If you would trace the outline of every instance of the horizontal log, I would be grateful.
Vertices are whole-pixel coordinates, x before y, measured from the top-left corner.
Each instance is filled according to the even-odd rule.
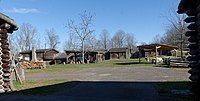
[[[199,53],[199,51],[197,50],[190,50],[189,53],[191,55],[198,55]]]
[[[187,59],[189,61],[198,61],[199,57],[198,59],[198,56],[188,56]]]
[[[0,85],[0,90],[5,88],[3,86],[3,85]]]
[[[194,16],[189,16],[191,17],[187,17],[184,21],[187,23],[189,23],[196,22],[197,18]]]
[[[4,73],[3,76],[6,77],[7,77],[11,76],[11,73]]]
[[[0,71],[0,75],[4,74],[3,73],[3,71]],[[1,78],[0,77],[0,79],[1,79]]]
[[[190,36],[195,36],[199,33],[196,31],[188,31],[184,34],[189,37]]]
[[[193,81],[194,81],[194,82],[199,80],[199,76],[197,75],[192,75],[188,78]]]
[[[2,59],[3,63],[10,63],[10,59],[5,58],[3,58],[8,56],[10,55],[5,55],[5,53],[3,57],[2,55]]]
[[[196,16],[197,14],[196,10],[189,10],[185,13],[189,16]]]
[[[190,68],[198,68],[199,67],[199,63],[198,62],[195,62],[191,63],[187,66]]]
[[[197,42],[199,40],[197,36],[192,36],[187,40],[190,42]]]
[[[9,78],[3,78],[3,81],[6,82],[10,82],[12,80]]]
[[[3,59],[10,59],[10,56],[5,54],[4,54],[0,57]]]
[[[199,68],[195,68],[191,69],[187,72],[194,75],[198,75],[199,73]]]
[[[10,51],[5,49],[0,51],[4,54],[10,54]]]
[[[198,44],[190,44],[189,46],[188,44],[188,48],[191,50],[197,50],[199,48]]]
[[[1,79],[0,81],[0,85],[3,85],[4,83]],[[1,88],[0,87],[0,89],[1,89]]]
[[[11,72],[11,69],[9,68],[3,68],[3,71],[6,72]]]
[[[194,24],[190,24],[187,28],[190,30],[197,30],[197,26],[196,23],[192,23]]]
[[[4,79],[3,78],[2,74],[1,76],[0,74],[0,80]]]
[[[3,63],[2,66],[4,68],[10,68],[10,64],[8,63]]]
[[[0,30],[1,35],[5,35],[9,32],[8,31],[4,29],[0,29]]]
[[[12,90],[8,87],[10,86],[5,86],[7,87],[4,87],[5,92],[8,92]]]

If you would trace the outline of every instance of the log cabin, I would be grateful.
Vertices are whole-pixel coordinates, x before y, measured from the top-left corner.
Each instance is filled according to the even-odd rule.
[[[109,56],[105,56],[109,59],[130,59],[131,55],[131,49],[127,48],[112,48],[108,51],[107,55]]]
[[[93,51],[85,51],[85,55],[84,55],[85,57],[84,62],[86,63],[90,63],[103,62],[101,61],[105,60],[105,51],[103,50],[95,50]],[[78,50],[65,50],[67,59],[66,60],[68,64],[77,64],[82,63],[82,52]]]
[[[162,44],[148,44],[150,45],[145,45],[137,46],[139,51],[140,51],[141,57],[155,56],[156,54],[156,47],[160,47],[158,48],[157,49],[157,55],[160,56],[158,55],[163,55],[167,56],[171,55],[171,51],[179,49],[177,48],[179,47],[170,45]]]
[[[49,61],[49,62],[53,60],[54,60],[55,56],[60,52],[54,49],[37,49],[35,53],[36,53],[36,57],[38,61]],[[27,61],[31,61],[33,57],[32,56],[32,50],[28,50],[30,51],[23,51],[18,54],[22,55],[22,59]]]

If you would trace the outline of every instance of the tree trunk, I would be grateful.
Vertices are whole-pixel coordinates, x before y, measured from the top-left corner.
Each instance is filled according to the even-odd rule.
[[[82,40],[82,63],[85,64],[84,59],[84,40]]]

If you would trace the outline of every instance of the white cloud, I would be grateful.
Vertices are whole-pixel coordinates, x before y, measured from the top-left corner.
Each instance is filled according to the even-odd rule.
[[[30,13],[39,13],[41,12],[37,9],[33,8],[14,8],[10,10],[6,10],[6,12],[15,13],[25,14]]]

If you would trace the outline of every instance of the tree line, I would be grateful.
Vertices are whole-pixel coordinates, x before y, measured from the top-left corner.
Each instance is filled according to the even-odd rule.
[[[177,46],[181,52],[181,57],[183,57],[183,52],[185,48],[186,50],[189,43],[189,41],[187,41],[192,39],[190,39],[184,34],[188,31],[187,26],[188,26],[186,22],[185,24],[186,15],[180,15],[175,12],[177,10],[172,10],[170,11],[169,12],[169,16],[167,17],[166,18],[169,23],[167,27],[166,32],[162,35],[157,34],[153,39],[151,43],[157,43],[170,45]]]
[[[99,38],[97,38],[97,36],[93,27],[93,20],[94,14],[88,13],[86,11],[82,14],[80,14],[80,22],[76,22],[76,24],[74,20],[69,20],[69,21],[66,27],[68,28],[68,39],[66,42],[66,49],[78,50],[78,49],[82,48],[83,52],[86,48],[86,50],[91,50],[102,49],[107,50],[111,48],[118,48],[127,47],[132,48],[136,46],[136,40],[133,33],[126,33],[126,32],[122,30],[118,30],[111,38],[109,31],[107,29],[103,29],[99,35]]]
[[[102,49],[107,50],[111,48],[118,48],[127,47],[131,48],[136,47],[136,40],[133,33],[128,33],[122,30],[118,30],[112,37],[107,29],[103,29],[99,35],[99,36],[96,34],[93,25],[93,21],[94,15],[90,14],[85,11],[82,15],[81,13],[79,17],[80,18],[80,22],[75,23],[75,21],[73,20],[69,20],[66,26],[67,32],[63,37],[67,36],[66,39],[65,43],[63,45],[63,50],[83,50],[81,51],[90,50],[97,50]],[[16,53],[23,51],[26,51],[31,50],[33,46],[34,47],[38,49],[51,48],[58,48],[60,43],[60,42],[58,34],[54,28],[47,29],[44,34],[39,34],[37,28],[35,27],[29,23],[23,23],[19,28],[18,32],[16,34],[12,34],[9,39],[10,39],[11,52]],[[41,38],[45,38],[46,39],[41,39]]]
[[[54,28],[47,29],[45,32],[44,36],[41,37],[38,32],[38,30],[34,26],[29,23],[23,23],[19,28],[19,29],[15,34],[11,34],[9,37],[9,40],[11,51],[14,54],[23,51],[28,51],[32,49],[32,47],[39,48],[43,48],[43,49],[48,47],[49,48],[57,48],[59,43],[60,43],[59,38],[59,37],[56,32]],[[44,37],[45,38],[44,40],[40,39]]]

